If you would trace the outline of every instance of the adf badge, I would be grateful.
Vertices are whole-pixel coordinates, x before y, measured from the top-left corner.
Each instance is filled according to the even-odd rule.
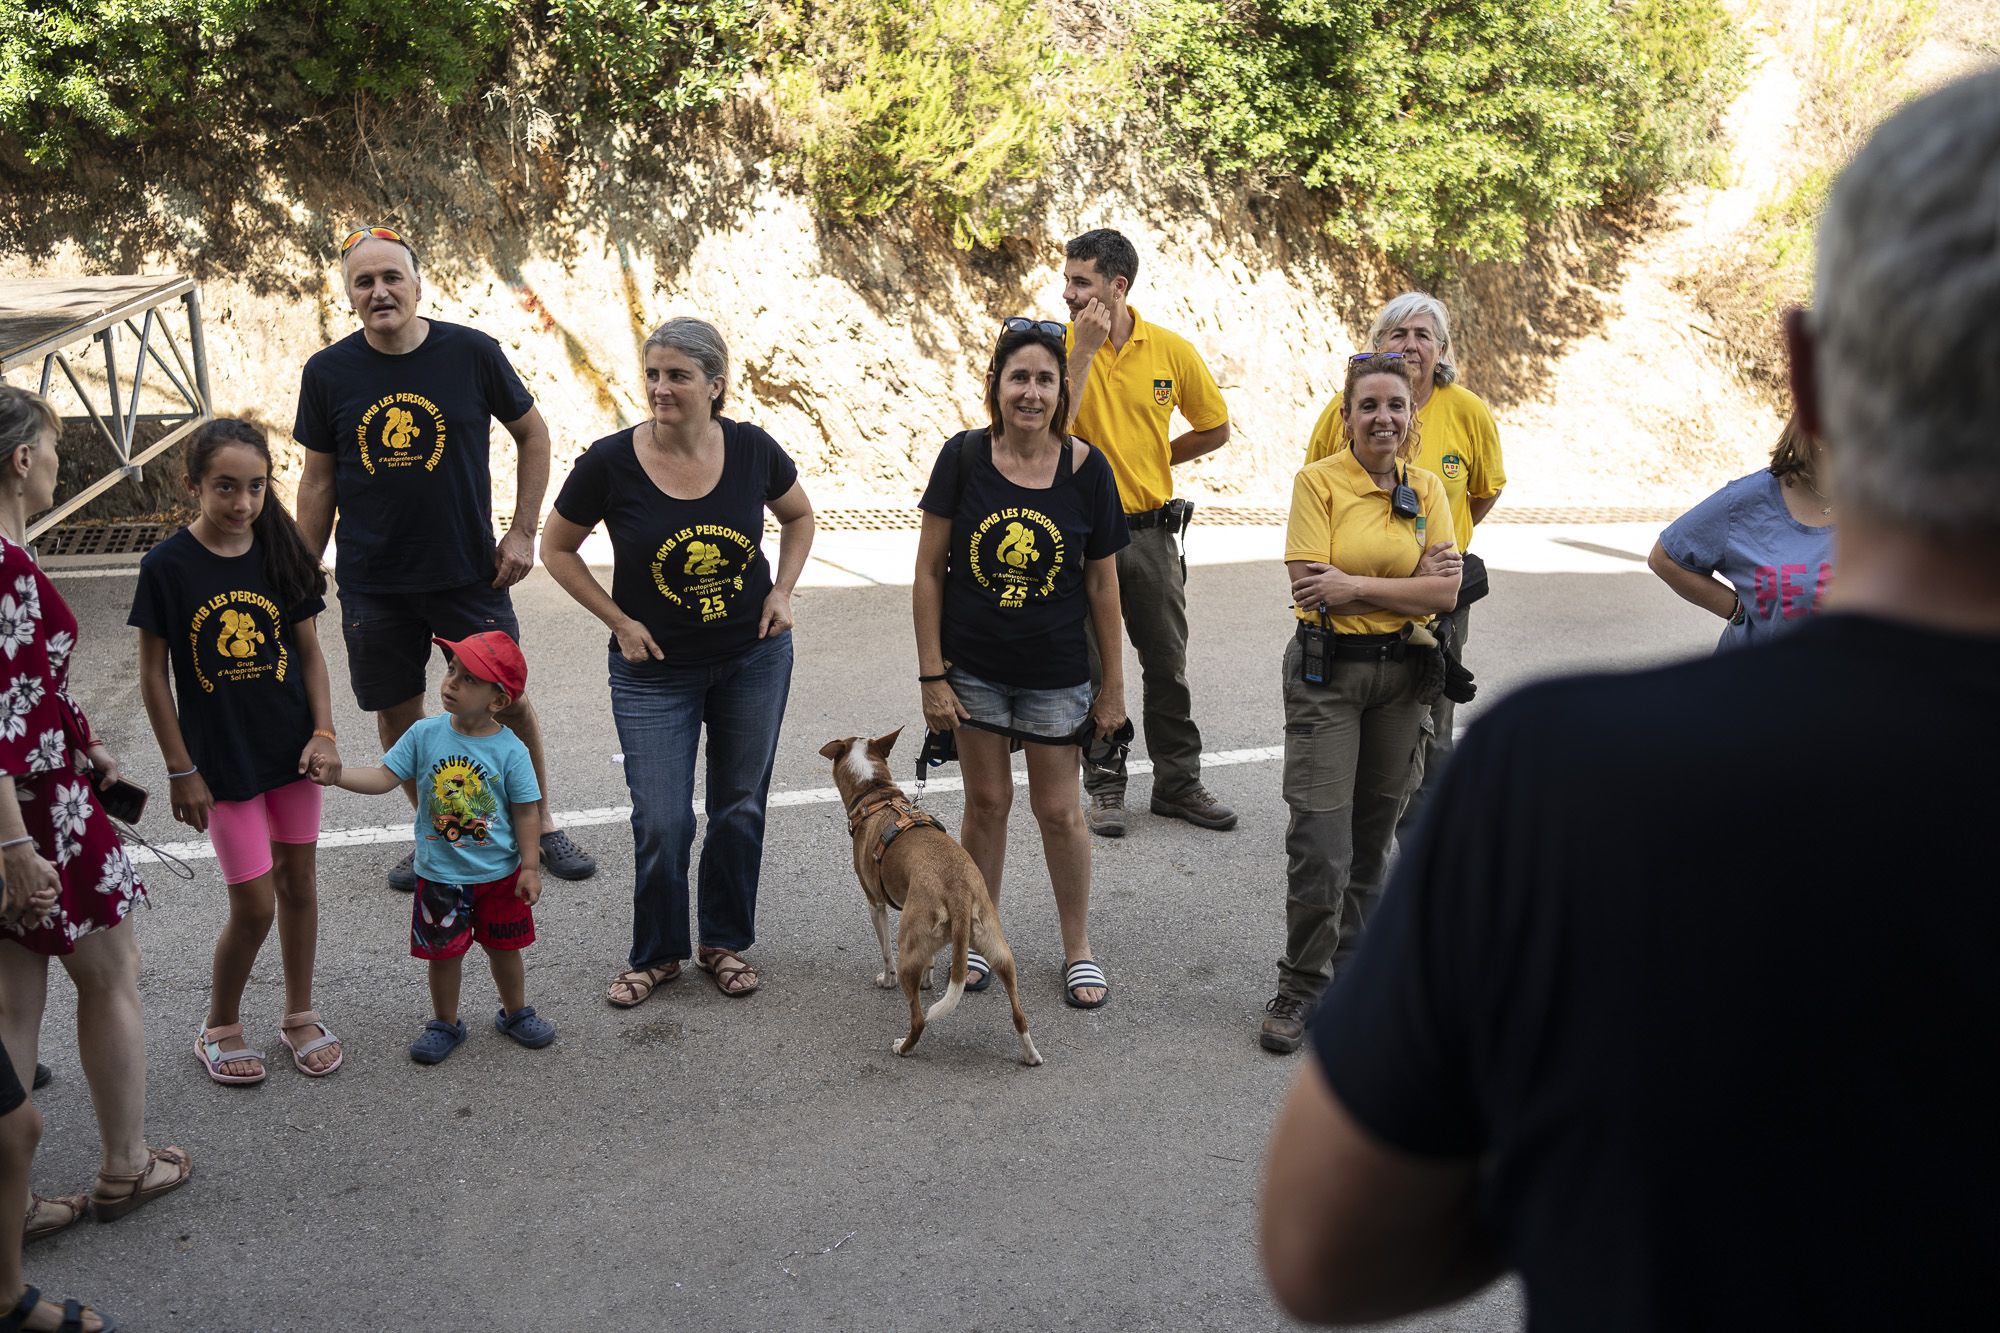
[[[1156,404],[1163,407],[1171,406],[1173,383],[1172,379],[1154,379],[1153,384],[1153,397]]]
[[[1442,476],[1447,480],[1457,480],[1462,474],[1464,470],[1463,458],[1455,453],[1446,453],[1441,460],[1441,466]]]

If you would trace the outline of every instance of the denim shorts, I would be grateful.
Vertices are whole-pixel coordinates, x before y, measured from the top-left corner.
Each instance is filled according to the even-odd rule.
[[[340,588],[339,597],[351,685],[359,709],[376,713],[427,693],[427,668],[434,650],[432,635],[455,641],[480,632],[499,630],[520,642],[520,628],[508,592],[483,581],[458,588],[408,593],[378,593]]]
[[[1031,689],[987,681],[955,666],[947,668],[947,682],[974,724],[1000,733],[1067,743],[1088,717],[1093,698],[1092,688],[1087,681],[1071,687],[1051,689]]]

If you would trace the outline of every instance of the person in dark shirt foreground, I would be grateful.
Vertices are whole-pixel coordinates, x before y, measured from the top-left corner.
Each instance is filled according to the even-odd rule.
[[[1820,228],[1816,308],[1788,319],[1793,391],[1805,427],[1824,442],[1842,518],[1828,614],[1768,646],[1658,671],[1541,684],[1497,706],[1466,737],[1426,820],[1453,836],[1419,839],[1400,865],[1358,960],[1333,988],[1310,1036],[1317,1052],[1280,1113],[1260,1205],[1262,1257],[1280,1303],[1307,1321],[1373,1321],[1460,1299],[1510,1268],[1523,1276],[1532,1330],[1939,1329],[1988,1326],[2000,1306],[2000,1169],[1991,1102],[1974,1087],[2000,1060],[2000,909],[1990,852],[1976,836],[2000,796],[2000,299],[2000,70],[1964,80],[1900,110],[1842,174]]]

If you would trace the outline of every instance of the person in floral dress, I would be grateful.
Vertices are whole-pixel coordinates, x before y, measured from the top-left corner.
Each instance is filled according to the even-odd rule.
[[[58,469],[58,419],[45,401],[16,387],[0,386],[0,879],[4,879],[4,906],[0,906],[0,1039],[24,1084],[32,1079],[46,997],[49,958],[59,958],[78,990],[77,1048],[99,1123],[103,1162],[89,1201],[102,1220],[110,1220],[186,1182],[192,1165],[181,1148],[150,1149],[144,1140],[145,1050],[137,982],[139,957],[128,914],[147,894],[95,788],[116,778],[117,764],[67,690],[67,670],[76,647],[77,620],[25,545],[27,518],[53,505]],[[46,1199],[31,1195],[0,1206],[26,1208],[30,1241],[71,1224],[84,1213],[85,1195]]]

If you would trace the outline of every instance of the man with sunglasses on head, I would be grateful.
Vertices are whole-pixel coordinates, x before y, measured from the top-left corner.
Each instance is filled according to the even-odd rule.
[[[1231,433],[1227,409],[1212,374],[1186,339],[1143,320],[1127,299],[1137,271],[1138,255],[1130,240],[1115,230],[1097,229],[1073,239],[1066,247],[1064,300],[1072,316],[1068,341],[1073,433],[1103,451],[1115,475],[1132,542],[1116,554],[1123,620],[1142,667],[1142,723],[1153,770],[1151,811],[1218,831],[1235,828],[1236,813],[1213,797],[1201,783],[1201,736],[1194,722],[1186,673],[1187,626],[1184,565],[1174,542],[1193,506],[1174,500],[1172,468],[1223,447]],[[1124,771],[1086,771],[1090,828],[1097,836],[1120,837],[1126,832]],[[1093,681],[1101,680],[1100,644],[1091,637]],[[1177,408],[1191,429],[1170,437],[1171,419]]]
[[[298,522],[312,551],[324,552],[339,513],[336,571],[352,688],[359,708],[374,713],[385,752],[424,714],[433,637],[455,640],[496,629],[521,638],[508,589],[532,570],[536,530],[550,465],[550,434],[532,398],[494,339],[470,328],[417,315],[423,285],[410,241],[387,227],[368,227],[346,236],[339,252],[345,292],[362,328],[308,359],[302,377],[294,435],[307,452],[298,492]],[[532,702],[521,697],[499,716],[528,747],[541,789],[542,865],[550,874],[577,880],[595,873],[596,864],[553,824],[540,727]],[[512,525],[496,545],[492,532],[489,436],[493,419],[501,420],[517,447],[516,500]],[[388,873],[390,887],[411,892],[417,876],[408,854]]]

